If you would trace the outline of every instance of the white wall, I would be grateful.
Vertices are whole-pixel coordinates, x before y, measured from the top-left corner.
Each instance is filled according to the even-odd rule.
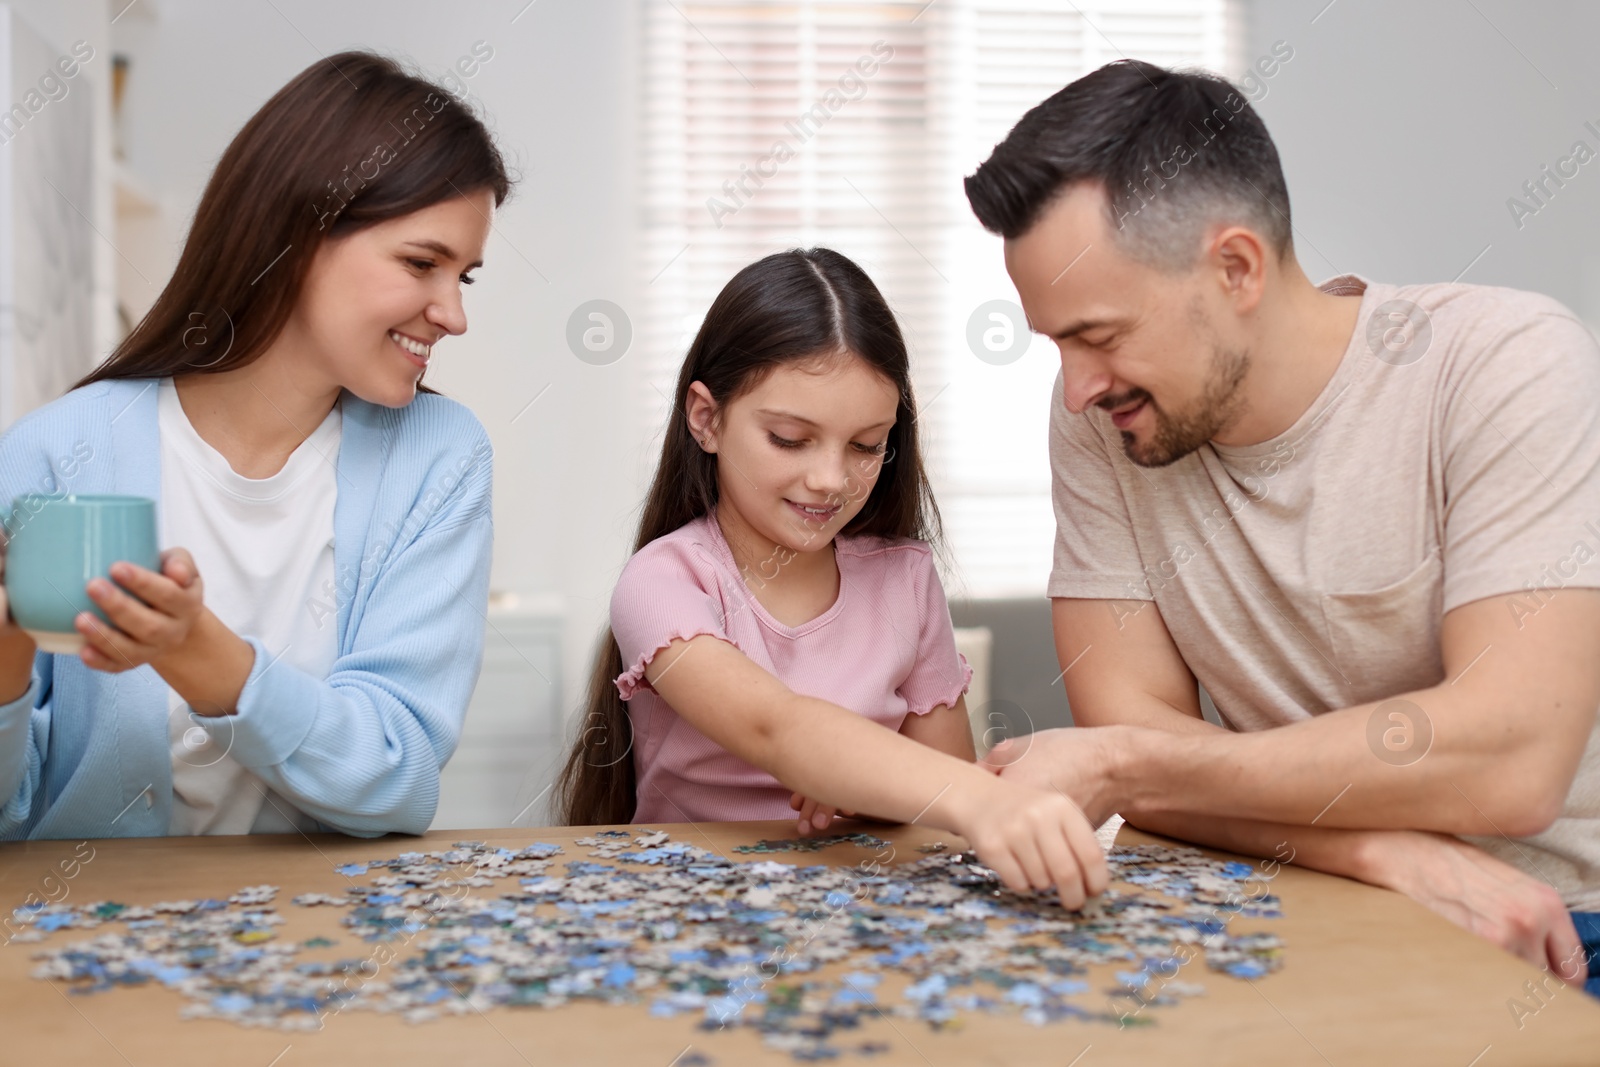
[[[1279,148],[1288,178],[1300,260],[1314,279],[1345,270],[1391,282],[1450,281],[1488,248],[1461,280],[1541,291],[1561,300],[1596,326],[1600,316],[1600,158],[1588,164],[1519,229],[1505,203],[1581,139],[1600,152],[1600,136],[1583,128],[1587,119],[1600,131],[1600,69],[1593,50],[1600,37],[1600,6],[1579,0],[1533,4],[1499,0],[1406,0],[1335,0],[1256,0],[1248,50],[1253,59],[1281,39],[1293,46],[1295,55],[1267,84],[1267,95],[1257,105]]]
[[[626,307],[635,305],[634,216],[635,6],[628,0],[539,0],[517,16],[527,0],[439,3],[410,0],[335,5],[313,0],[140,0],[144,18],[124,17],[114,27],[118,49],[131,55],[126,132],[129,165],[164,201],[166,240],[148,249],[139,270],[159,282],[167,277],[201,189],[215,161],[238,128],[282,83],[323,56],[355,46],[409,58],[437,77],[482,40],[495,54],[467,84],[523,180],[497,219],[477,285],[466,293],[469,333],[438,348],[428,382],[473,409],[488,429],[496,449],[494,587],[529,596],[559,596],[569,612],[564,671],[572,704],[620,566],[641,492],[639,451],[646,432],[626,407],[635,351],[608,368],[586,365],[570,354],[564,339],[567,316],[580,302],[604,297]],[[548,391],[518,419],[518,413],[548,385]]]
[[[79,74],[69,81],[69,94],[88,94],[92,99],[93,120],[94,194],[86,203],[73,204],[71,208],[82,213],[101,235],[113,232],[110,180],[98,180],[101,175],[109,175],[111,164],[110,106],[112,15],[105,0],[5,0],[13,12],[60,54],[66,54],[77,41],[86,41],[94,50],[94,58],[80,66]],[[97,238],[93,247],[93,301],[91,330],[97,350],[104,351],[116,339],[114,285],[116,253],[111,243]],[[33,121],[48,122],[54,115],[47,107]],[[8,108],[18,101],[7,99],[0,107]]]

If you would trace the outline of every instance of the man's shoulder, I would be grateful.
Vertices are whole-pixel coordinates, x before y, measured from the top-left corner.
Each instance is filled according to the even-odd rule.
[[[1450,282],[1389,287],[1382,307],[1392,304],[1412,305],[1418,310],[1412,314],[1416,328],[1429,331],[1429,345],[1437,345],[1442,357],[1470,362],[1509,353],[1518,358],[1559,361],[1575,358],[1591,362],[1600,352],[1588,327],[1570,308],[1547,294],[1507,287]]]

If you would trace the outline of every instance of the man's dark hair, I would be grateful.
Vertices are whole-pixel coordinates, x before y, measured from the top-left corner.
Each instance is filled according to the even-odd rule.
[[[1254,228],[1281,257],[1292,250],[1289,198],[1277,151],[1262,121],[1239,90],[1225,79],[1205,72],[1170,70],[1139,60],[1122,60],[1105,65],[1075,81],[1028,111],[964,185],[970,204],[984,228],[1009,239],[1026,234],[1056,197],[1082,181],[1100,182],[1106,190],[1108,219],[1121,246],[1137,259],[1168,271],[1193,266],[1205,228],[1215,222],[1238,222]]]

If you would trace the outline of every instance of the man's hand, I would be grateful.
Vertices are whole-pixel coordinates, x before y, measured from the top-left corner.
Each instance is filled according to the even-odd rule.
[[[1398,891],[1463,928],[1541,968],[1546,968],[1568,983],[1581,988],[1587,976],[1587,959],[1566,906],[1553,888],[1474,846],[1447,835],[1406,831],[1374,835],[1367,846],[1368,882]]]
[[[1057,792],[1076,803],[1092,826],[1098,827],[1117,811],[1110,778],[1113,756],[1112,744],[1115,731],[1111,728],[1074,727],[1046,730],[1000,742],[984,756],[981,765],[998,774],[1005,781],[1041,790]]]

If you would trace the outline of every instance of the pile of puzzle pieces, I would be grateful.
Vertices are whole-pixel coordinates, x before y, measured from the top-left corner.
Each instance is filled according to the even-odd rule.
[[[1061,910],[1053,893],[1013,894],[971,853],[923,845],[924,858],[896,866],[889,843],[867,834],[757,843],[739,853],[807,852],[842,844],[876,855],[853,866],[803,866],[767,860],[736,862],[656,830],[617,831],[579,839],[590,853],[555,870],[561,847],[537,842],[516,850],[474,842],[335,868],[350,883],[342,893],[303,893],[294,906],[343,908],[341,925],[368,947],[348,958],[311,960],[305,950],[330,947],[329,940],[288,941],[273,885],[244,888],[229,898],[132,905],[111,902],[42,905],[15,913],[29,928],[14,939],[38,941],[61,931],[96,931],[90,939],[40,949],[35,976],[87,994],[155,981],[183,996],[182,1015],[287,1029],[317,1029],[342,1010],[389,1012],[413,1022],[517,1006],[557,1007],[570,1002],[644,1003],[655,1016],[692,1014],[706,1030],[753,1026],[768,1046],[807,1060],[885,1051],[881,1043],[846,1038],[877,1016],[950,1028],[968,1013],[1011,1014],[1036,1025],[1074,1018],[1124,1025],[1154,1021],[1142,1010],[1204,992],[1181,968],[1203,954],[1208,968],[1250,980],[1282,966],[1282,943],[1274,934],[1230,930],[1234,917],[1271,918],[1281,914],[1267,877],[1249,865],[1212,860],[1195,849],[1144,845],[1109,853],[1114,886],[1079,912]],[[1110,987],[1091,991],[1090,966],[1113,965]]]

